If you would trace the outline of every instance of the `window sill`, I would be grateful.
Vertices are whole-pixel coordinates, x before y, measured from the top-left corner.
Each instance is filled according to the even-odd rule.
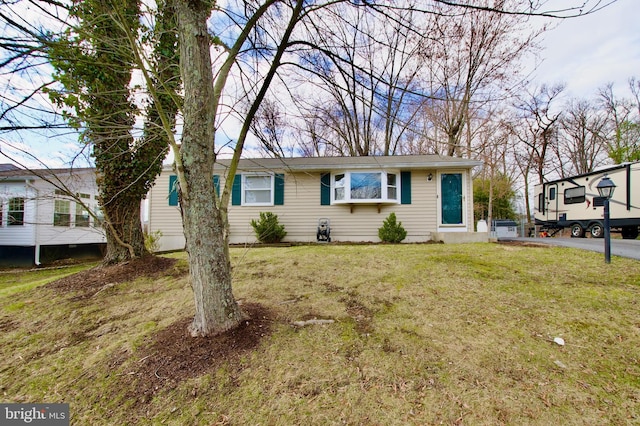
[[[377,206],[378,213],[380,214],[382,205],[390,205],[401,204],[396,200],[390,200],[378,201],[365,200],[361,201],[334,201],[332,205],[342,205],[349,206],[350,210],[350,213],[353,213],[354,207],[360,205],[365,206],[369,206],[373,205]]]
[[[361,204],[365,205],[388,204],[399,204],[399,200],[388,199],[384,200],[350,200],[346,201],[338,200],[334,200],[333,203],[337,205],[341,204],[346,205],[356,205]]]

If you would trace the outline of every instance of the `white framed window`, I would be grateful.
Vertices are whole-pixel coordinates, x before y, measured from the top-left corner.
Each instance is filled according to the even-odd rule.
[[[9,198],[8,207],[8,212],[7,225],[9,226],[24,225],[24,217],[25,207],[24,198],[20,197]]]
[[[368,171],[350,171],[338,173],[332,175],[332,201],[335,203],[398,203],[399,185],[399,172],[391,171],[370,170]]]
[[[102,208],[99,206],[94,206],[94,212],[95,218],[94,222],[93,227],[96,228],[102,227],[102,225],[104,221],[104,214]]]
[[[334,176],[334,201],[345,201],[345,194],[346,176],[343,172],[342,174],[338,174]]]
[[[75,208],[75,227],[90,227],[90,217],[89,212],[85,206],[79,203],[76,203]]]
[[[274,176],[271,174],[242,174],[242,205],[263,206],[269,206],[274,204]]]
[[[386,173],[387,183],[387,198],[390,200],[397,200],[398,190],[397,192],[398,186],[397,184],[398,180],[398,175],[394,173]]]
[[[70,201],[66,200],[55,200],[54,208],[53,225],[56,226],[62,226],[66,227],[70,226],[71,222],[70,205]]]

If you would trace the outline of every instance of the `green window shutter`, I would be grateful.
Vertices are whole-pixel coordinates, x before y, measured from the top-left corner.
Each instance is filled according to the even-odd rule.
[[[331,201],[331,173],[322,173],[321,176],[320,200],[321,205],[330,205]]]
[[[285,183],[284,178],[284,174],[275,174],[274,197],[274,205],[284,205],[284,187]]]
[[[177,206],[178,204],[178,197],[177,176],[172,174],[169,178],[169,198],[168,196],[170,206]]]
[[[242,175],[238,174],[234,176],[234,178],[232,188],[232,205],[241,205],[242,193],[241,195],[242,189],[242,181],[241,176]]]
[[[214,189],[217,196],[219,197],[220,195],[220,176],[218,175],[214,175],[213,178]]]
[[[401,204],[411,204],[411,171],[403,171],[400,173],[401,187]]]

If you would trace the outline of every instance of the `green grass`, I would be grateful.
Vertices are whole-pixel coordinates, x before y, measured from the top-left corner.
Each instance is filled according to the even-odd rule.
[[[12,294],[29,290],[75,273],[95,264],[84,264],[62,267],[37,269],[31,270],[25,273],[25,270],[17,269],[0,271],[0,297],[8,296]]]
[[[432,424],[534,424],[640,424],[640,262],[614,257],[608,266],[599,254],[563,248],[533,248],[487,244],[464,245],[329,245],[280,248],[232,249],[234,290],[239,301],[260,303],[276,314],[272,333],[242,359],[158,393],[142,410],[126,397],[131,383],[123,380],[139,362],[146,337],[191,314],[192,296],[188,278],[143,279],[117,285],[83,301],[38,285],[54,277],[31,271],[0,282],[0,388],[5,402],[70,402],[73,424],[195,424],[274,425],[377,424],[381,425]],[[335,319],[333,324],[296,328],[291,322],[315,317]],[[565,346],[554,344],[553,337],[563,337]]]

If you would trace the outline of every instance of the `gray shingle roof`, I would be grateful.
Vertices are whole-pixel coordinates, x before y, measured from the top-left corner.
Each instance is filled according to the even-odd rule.
[[[15,180],[34,179],[42,177],[49,177],[57,175],[72,174],[77,174],[90,171],[95,171],[95,168],[69,168],[47,169],[27,169],[13,168],[15,169],[4,170],[0,169],[0,179],[6,180],[10,179]]]
[[[19,168],[13,164],[0,164],[0,172],[10,171],[15,170],[19,170]]]
[[[481,165],[482,162],[475,160],[434,155],[408,155],[406,156],[375,156],[353,157],[317,157],[271,158],[241,159],[238,167],[242,170],[268,170],[281,169],[295,171],[324,171],[380,168],[384,169],[389,168],[409,170],[414,169],[425,169],[470,168]],[[218,164],[225,168],[229,166],[230,160],[218,160]]]

